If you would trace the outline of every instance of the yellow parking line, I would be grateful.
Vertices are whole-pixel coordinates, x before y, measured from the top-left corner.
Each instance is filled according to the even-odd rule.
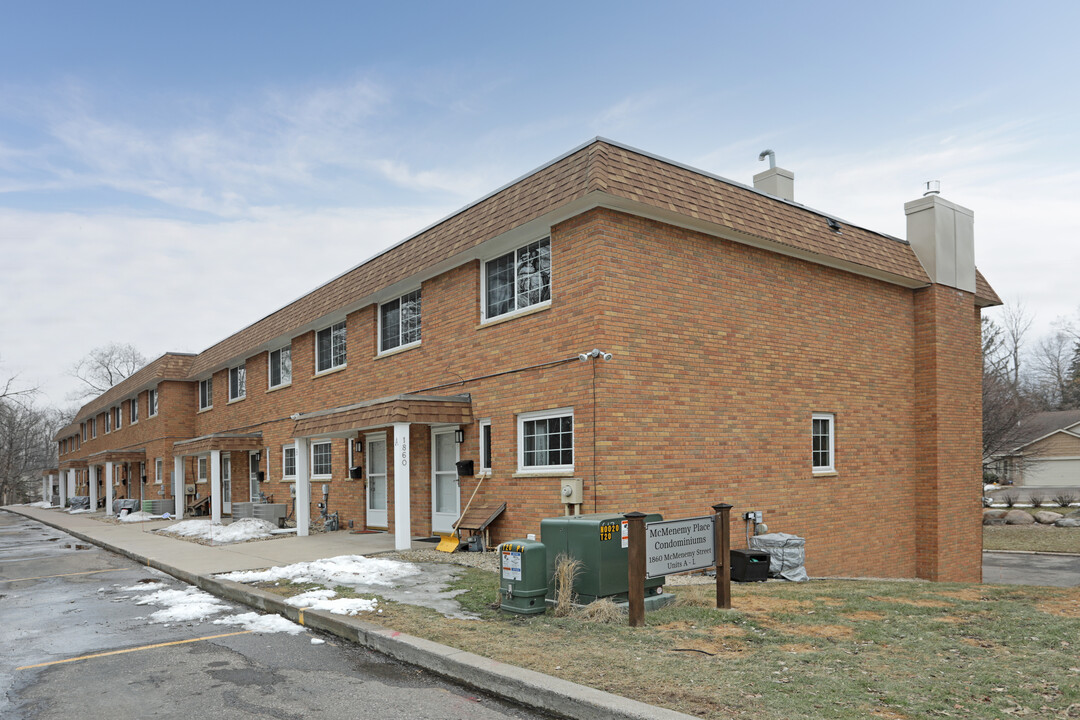
[[[254,631],[240,631],[204,637],[149,645],[139,647],[87,655],[66,659],[25,666],[17,667],[16,670],[30,669],[59,664],[133,652],[169,646],[216,639],[250,633]]]
[[[32,580],[74,576],[119,571],[127,569],[128,568],[113,568],[111,569],[106,569],[54,575],[31,577],[11,579],[0,579],[0,582],[16,582]]]

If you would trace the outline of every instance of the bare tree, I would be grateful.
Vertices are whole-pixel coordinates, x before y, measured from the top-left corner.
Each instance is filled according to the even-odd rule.
[[[1064,405],[1070,393],[1071,376],[1070,372],[1073,358],[1074,342],[1068,334],[1059,328],[1050,335],[1040,339],[1033,350],[1032,359],[1036,392],[1041,402],[1049,409],[1066,409]]]
[[[1015,302],[1005,304],[1002,310],[1001,325],[1002,335],[1001,339],[1002,349],[1007,355],[1009,359],[1009,379],[1014,387],[1019,388],[1021,379],[1021,361],[1023,353],[1024,340],[1031,328],[1034,320],[1033,316],[1029,313],[1023,300],[1018,298]]]
[[[111,344],[93,349],[90,353],[73,366],[70,372],[72,376],[82,381],[83,387],[69,395],[70,400],[81,400],[91,396],[99,395],[133,374],[149,362],[133,345],[127,344],[111,343]]]
[[[39,408],[29,402],[13,402],[8,399],[0,399],[0,502],[7,504],[25,502],[36,497],[40,491],[41,471],[55,462],[56,447],[51,438],[67,419],[56,411]]]
[[[983,429],[983,466],[987,467],[1015,448],[1019,422],[1037,410],[1030,398],[1012,381],[1015,365],[1012,351],[1014,347],[1006,331],[988,318],[982,319],[983,371],[982,389]]]

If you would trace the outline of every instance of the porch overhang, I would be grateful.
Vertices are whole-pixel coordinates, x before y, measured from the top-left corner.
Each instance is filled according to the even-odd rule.
[[[216,433],[174,443],[174,454],[182,456],[204,455],[213,451],[230,452],[257,451],[263,448],[262,432],[241,434],[237,433]]]
[[[350,437],[359,431],[401,423],[439,425],[458,425],[472,423],[471,395],[465,394],[452,396],[400,395],[376,399],[342,407],[294,416],[293,437]]]
[[[88,468],[88,461],[85,459],[72,459],[59,462],[59,470],[84,469]]]
[[[124,450],[122,451],[110,450],[103,451],[90,455],[84,462],[83,468],[87,465],[97,465],[110,462],[114,464],[128,462],[143,462],[146,458],[146,454],[144,449],[138,449],[136,450]]]

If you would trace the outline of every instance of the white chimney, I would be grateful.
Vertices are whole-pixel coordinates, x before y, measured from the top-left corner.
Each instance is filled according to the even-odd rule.
[[[790,201],[794,201],[794,174],[790,171],[775,166],[775,152],[769,148],[759,154],[759,161],[769,160],[769,169],[753,176],[754,188],[762,192]]]
[[[945,200],[931,190],[924,197],[904,204],[907,220],[907,239],[930,278],[932,282],[975,293],[974,233],[973,211]]]

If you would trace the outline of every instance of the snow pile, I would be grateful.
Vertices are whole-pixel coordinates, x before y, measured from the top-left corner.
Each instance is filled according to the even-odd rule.
[[[289,598],[284,601],[290,605],[300,608],[325,611],[337,614],[354,616],[361,612],[372,612],[376,610],[378,604],[376,599],[350,598],[334,598],[338,594],[332,590],[314,590]]]
[[[217,543],[230,543],[269,538],[277,528],[274,524],[266,520],[251,518],[242,518],[228,525],[214,525],[211,520],[203,519],[185,520],[158,530],[159,533],[165,533],[185,537],[208,540]]]
[[[83,508],[79,509],[71,509],[67,510],[68,514],[80,514],[89,513],[92,511],[88,508]]]
[[[276,614],[260,615],[255,612],[250,612],[216,619],[212,623],[219,625],[238,625],[249,631],[265,633],[284,632],[293,635],[303,632],[304,628]]]
[[[38,501],[40,502],[30,503],[25,505],[26,507],[47,508],[53,507],[52,506],[51,502],[45,501]]]
[[[160,605],[165,607],[149,615],[151,621],[164,623],[179,622],[189,622],[204,619],[227,610],[227,606],[217,598],[194,587],[188,587],[182,590],[166,589],[158,590],[136,601],[136,605]]]
[[[240,571],[217,575],[218,578],[243,583],[270,582],[284,580],[300,583],[312,583],[324,585],[371,585],[393,587],[397,580],[419,574],[421,569],[410,563],[378,558],[372,558],[356,555],[348,555],[300,563],[258,571]]]
[[[155,519],[160,519],[162,516],[156,516],[146,512],[140,511],[120,515],[119,520],[126,523],[143,522]]]

